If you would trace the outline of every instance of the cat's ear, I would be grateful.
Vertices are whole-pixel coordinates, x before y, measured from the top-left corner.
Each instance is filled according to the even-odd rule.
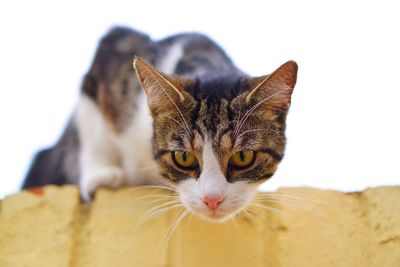
[[[186,99],[189,95],[183,90],[184,86],[190,81],[183,79],[163,74],[159,72],[141,59],[135,58],[133,65],[136,71],[137,76],[143,88],[147,95],[148,103],[150,109],[153,115],[155,115],[177,109]]]
[[[292,61],[288,61],[277,69],[272,74],[265,76],[250,79],[250,83],[252,90],[246,97],[246,103],[253,102],[257,104],[260,103],[260,105],[274,109],[285,111],[289,108],[290,104],[291,97],[296,81],[297,77],[297,73],[298,67],[296,62]]]

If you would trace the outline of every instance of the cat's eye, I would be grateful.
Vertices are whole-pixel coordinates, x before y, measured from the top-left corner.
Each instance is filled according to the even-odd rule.
[[[237,152],[232,155],[229,161],[230,165],[238,169],[242,169],[250,167],[254,162],[256,156],[254,151],[247,150],[243,150]]]
[[[193,170],[198,164],[196,157],[193,154],[193,153],[185,151],[172,151],[172,158],[174,163],[180,168],[187,170]]]

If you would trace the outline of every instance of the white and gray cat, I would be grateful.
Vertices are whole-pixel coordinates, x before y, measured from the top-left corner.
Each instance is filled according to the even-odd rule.
[[[98,187],[117,188],[124,185],[162,185],[176,191],[182,204],[192,213],[211,220],[222,221],[232,217],[251,202],[258,185],[272,176],[283,156],[285,144],[285,122],[297,74],[297,64],[290,60],[269,75],[258,77],[250,77],[238,69],[220,47],[208,38],[199,34],[179,34],[160,41],[153,41],[146,35],[130,29],[118,27],[111,30],[101,41],[93,63],[83,82],[79,103],[60,140],[52,147],[38,153],[24,182],[23,188],[37,187],[47,184],[62,184],[71,183],[79,185],[83,198],[89,200]]]

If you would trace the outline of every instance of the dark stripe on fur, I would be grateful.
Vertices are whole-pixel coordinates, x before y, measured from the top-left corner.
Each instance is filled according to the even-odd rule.
[[[171,152],[167,150],[157,150],[154,154],[155,159],[159,159],[165,154]]]
[[[228,127],[226,128],[225,128],[221,130],[217,139],[218,144],[220,144],[222,139],[224,135],[231,131],[231,129],[232,128]]]
[[[268,148],[264,148],[259,150],[268,154],[274,159],[278,161],[281,161],[283,157],[283,155],[279,155],[274,149]]]
[[[274,174],[275,173],[267,173],[259,177],[259,180],[263,179],[267,179],[271,178]]]
[[[197,101],[195,106],[192,112],[191,117],[191,123],[192,127],[195,127],[196,123],[198,119],[199,113],[201,106],[201,102]]]

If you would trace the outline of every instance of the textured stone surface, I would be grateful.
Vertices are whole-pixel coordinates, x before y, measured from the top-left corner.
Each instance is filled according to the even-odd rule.
[[[48,266],[95,267],[161,266],[219,266],[270,266],[274,267],[327,266],[355,267],[360,266],[400,266],[400,187],[382,187],[370,189],[359,193],[347,193],[307,188],[284,188],[259,198],[259,203],[235,219],[223,224],[216,224],[203,221],[192,215],[183,215],[184,210],[179,206],[168,209],[167,201],[174,201],[175,197],[163,190],[140,188],[122,189],[118,191],[99,190],[94,201],[90,205],[79,203],[78,190],[71,186],[57,187],[49,186],[42,189],[10,196],[0,202],[0,266]],[[180,224],[174,224],[182,217]]]
[[[73,187],[67,186],[62,188],[52,187],[47,187],[43,192],[38,190],[34,193],[28,192],[23,192],[17,195],[9,196],[1,202],[0,215],[0,266],[22,266],[38,267],[47,266],[69,267],[71,259],[74,239],[73,235],[76,222],[76,218],[78,205],[78,191]]]

